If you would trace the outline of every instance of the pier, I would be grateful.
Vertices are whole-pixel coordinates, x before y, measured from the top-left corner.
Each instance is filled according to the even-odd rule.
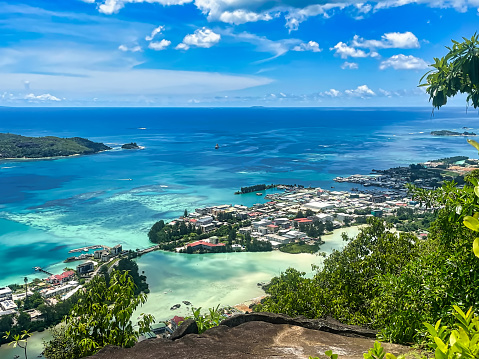
[[[70,250],[68,253],[82,252],[86,252],[90,250],[99,249],[105,249],[110,250],[111,248],[107,246],[103,245],[92,245],[90,246],[86,246],[81,248],[75,249]]]
[[[45,273],[51,276],[52,274],[53,276],[53,274],[45,270],[40,267],[34,267],[34,270],[37,271]]]

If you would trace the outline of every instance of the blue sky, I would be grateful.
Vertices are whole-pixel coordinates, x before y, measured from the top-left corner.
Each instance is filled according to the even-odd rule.
[[[477,29],[479,0],[382,0],[371,2],[359,2],[352,0],[171,0],[42,0],[12,1],[0,2],[0,106],[359,106],[428,106],[428,96],[417,85],[433,58],[443,56],[451,40],[472,36]],[[451,105],[466,105],[462,97],[452,100]]]

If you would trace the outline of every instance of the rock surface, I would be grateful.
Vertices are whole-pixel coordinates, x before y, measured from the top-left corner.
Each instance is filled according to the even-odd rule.
[[[373,346],[374,339],[363,337],[357,332],[357,327],[347,326],[329,321],[320,325],[313,320],[301,319],[275,315],[264,315],[264,313],[255,313],[239,316],[225,320],[220,326],[211,329],[202,334],[186,334],[180,337],[178,332],[173,333],[180,338],[176,340],[164,339],[152,339],[141,342],[131,348],[125,349],[109,346],[90,358],[101,359],[146,359],[174,357],[178,359],[185,358],[230,358],[238,359],[269,358],[307,358],[311,356],[322,356],[326,350],[330,350],[340,355],[340,359],[363,359],[363,353]],[[382,344],[386,350],[396,355],[407,352],[409,348],[391,344]],[[347,336],[305,327],[319,327],[337,330],[343,334],[354,336]],[[291,321],[291,323],[280,323],[275,324],[270,321]],[[183,328],[192,328],[190,323]]]

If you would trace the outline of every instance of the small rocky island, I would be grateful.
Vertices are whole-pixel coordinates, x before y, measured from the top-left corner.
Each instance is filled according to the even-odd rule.
[[[136,142],[130,142],[132,143],[124,144],[120,147],[123,149],[129,149],[127,150],[134,149],[140,149],[140,145],[139,147]]]
[[[0,133],[0,159],[17,158],[27,158],[36,159],[61,156],[66,156],[92,154],[111,149],[111,148],[102,143],[94,142],[84,138],[79,137],[67,138],[61,138],[52,136],[38,137],[30,137],[13,134]]]
[[[431,131],[431,135],[438,136],[476,136],[476,134],[472,132],[468,132],[466,131],[462,133],[453,131],[445,130],[441,130],[437,131]]]

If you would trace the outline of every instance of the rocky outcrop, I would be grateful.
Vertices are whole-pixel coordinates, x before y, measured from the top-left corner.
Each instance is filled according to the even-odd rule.
[[[290,318],[286,316],[266,313],[253,313],[230,318],[222,322],[220,326],[208,330],[202,334],[188,334],[187,332],[196,330],[193,325],[185,322],[174,334],[176,340],[166,339],[152,339],[141,342],[131,348],[125,349],[109,346],[90,358],[101,359],[146,359],[175,357],[175,359],[190,358],[200,359],[213,358],[249,359],[258,358],[307,358],[311,356],[321,356],[325,351],[330,350],[340,355],[340,359],[363,359],[362,354],[372,347],[374,339],[370,338],[370,332],[365,335],[356,327],[343,325],[332,320],[310,320],[302,318]],[[396,355],[407,352],[409,348],[391,344],[382,344],[386,350]]]

